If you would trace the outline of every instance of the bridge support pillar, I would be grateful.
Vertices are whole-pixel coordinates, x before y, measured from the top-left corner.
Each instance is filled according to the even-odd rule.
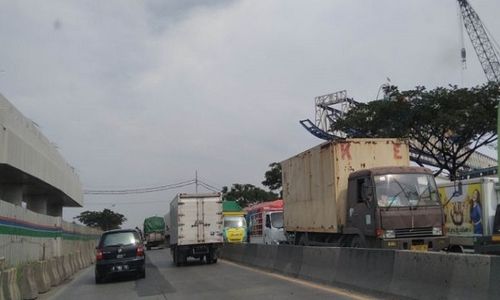
[[[54,217],[62,217],[63,209],[63,204],[58,202],[48,202],[47,205],[47,214]]]
[[[43,214],[47,214],[48,201],[48,197],[45,195],[30,195],[27,199],[26,204],[27,202],[27,208],[32,211],[38,213]]]
[[[8,184],[0,186],[0,199],[5,201],[16,205],[21,206],[23,199],[23,185]]]

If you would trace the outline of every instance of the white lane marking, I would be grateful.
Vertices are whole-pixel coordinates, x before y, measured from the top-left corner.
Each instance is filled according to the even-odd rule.
[[[377,299],[377,298],[365,296],[345,289],[337,288],[323,285],[299,279],[286,276],[281,274],[273,273],[263,270],[243,265],[225,260],[219,258],[219,262],[220,261],[226,264],[241,268],[247,270],[273,277],[283,280],[315,289],[318,289],[327,292],[332,293],[353,299],[360,300],[368,300]]]

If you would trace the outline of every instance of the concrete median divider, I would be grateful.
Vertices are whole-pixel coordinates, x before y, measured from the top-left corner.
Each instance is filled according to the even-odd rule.
[[[302,265],[300,269],[299,276],[300,278],[325,284],[332,284],[336,274],[336,269],[332,267],[336,264],[340,255],[340,249],[334,249],[333,252],[331,248],[317,247],[304,247],[303,252]]]
[[[38,289],[35,277],[34,265],[30,263],[23,266],[21,270],[22,274],[21,279],[19,285],[21,296],[22,299],[36,299],[38,296]]]
[[[273,270],[284,274],[289,276],[298,277],[302,265],[303,255],[303,251],[304,247],[289,247],[277,246],[277,252],[276,257],[273,266]],[[267,245],[260,245],[264,247]]]
[[[78,269],[78,270],[83,269],[83,264],[81,260],[81,253],[79,250],[75,252],[75,262]]]
[[[69,255],[70,259],[70,263],[72,271],[72,274],[74,274],[79,270],[77,266],[75,257],[75,253],[74,252]]]
[[[354,285],[365,289],[382,292],[388,291],[392,279],[393,273],[395,250],[376,249],[342,248],[334,248],[330,250],[340,252],[334,265],[335,269],[334,279],[336,283],[340,283],[346,285]]]
[[[0,267],[0,300],[5,300],[3,289],[2,273],[2,269]]]
[[[57,270],[60,277],[60,282],[62,282],[67,278],[64,266],[64,263],[63,256],[60,256],[55,258],[57,265]]]
[[[48,274],[47,271],[47,261],[39,261],[34,263],[34,268],[35,280],[37,285],[38,293],[45,293],[50,289],[51,285],[50,279]]]
[[[70,255],[68,254],[63,256],[63,265],[65,274],[65,278],[67,279],[71,277],[73,273],[73,271],[70,260]]]
[[[82,267],[82,269],[87,267],[88,265],[85,258],[84,250],[83,249],[80,253],[80,259]]]
[[[398,298],[429,299],[500,299],[500,256],[441,253],[388,250],[380,249],[339,248],[333,247],[308,247],[284,245],[270,245],[242,244],[240,245],[225,245],[221,252],[221,258],[264,269],[286,275],[320,283],[373,292]]]
[[[61,277],[58,270],[57,265],[57,260],[54,258],[52,258],[48,260],[48,267],[49,275],[51,283],[51,286],[56,286],[60,284],[61,282]]]
[[[17,282],[17,269],[13,268],[8,269],[2,270],[1,274],[1,278],[3,289],[3,293],[5,300],[14,300],[21,299],[21,295]]]
[[[494,299],[490,293],[490,277],[491,257],[486,255],[472,255],[429,253],[407,252],[400,251],[396,253],[395,259],[393,280],[390,289],[392,293],[405,296],[412,296],[420,299],[429,298],[454,299]]]

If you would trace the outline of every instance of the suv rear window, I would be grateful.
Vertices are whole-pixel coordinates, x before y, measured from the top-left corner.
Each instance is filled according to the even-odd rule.
[[[104,235],[101,242],[101,247],[118,246],[122,246],[134,244],[139,244],[140,242],[140,238],[137,232],[118,232],[114,233],[109,233]]]

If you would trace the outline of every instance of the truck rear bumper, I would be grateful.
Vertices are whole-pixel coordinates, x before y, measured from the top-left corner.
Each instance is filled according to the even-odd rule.
[[[219,248],[223,245],[221,244],[197,244],[195,245],[178,245],[175,247],[177,251],[181,252],[187,257],[201,257],[210,253],[215,252],[218,254]]]
[[[448,247],[449,243],[449,238],[445,236],[440,236],[438,237],[420,237],[416,238],[394,239],[386,239],[380,240],[380,248],[389,249],[407,250],[426,251],[440,251]]]

